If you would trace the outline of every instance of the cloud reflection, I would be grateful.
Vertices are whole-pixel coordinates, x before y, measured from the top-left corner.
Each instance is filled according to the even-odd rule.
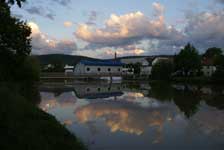
[[[172,121],[174,112],[170,107],[171,106],[161,105],[161,107],[155,108],[143,108],[139,106],[132,104],[128,102],[124,102],[106,101],[108,102],[103,102],[93,103],[80,108],[75,111],[75,116],[76,114],[77,120],[81,123],[87,123],[94,120],[102,119],[104,120],[106,125],[109,127],[111,132],[114,133],[119,131],[131,134],[140,135],[141,135],[150,127],[155,127],[156,131],[157,137],[161,137],[162,132],[164,124],[170,121]]]
[[[48,93],[42,92],[41,94],[42,100],[39,106],[42,110],[47,111],[54,108],[59,107],[65,107],[70,106],[75,104],[77,100],[76,97],[73,92],[67,92],[60,94],[62,95],[56,96],[52,93]]]

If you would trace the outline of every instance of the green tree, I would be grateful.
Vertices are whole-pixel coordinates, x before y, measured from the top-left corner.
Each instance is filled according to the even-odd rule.
[[[172,62],[168,60],[163,60],[165,61],[161,61],[155,64],[152,68],[152,78],[158,80],[169,80],[171,77],[171,75],[173,71],[173,64]]]
[[[64,66],[65,66],[63,62],[59,59],[54,59],[54,61],[53,59],[51,63],[53,66],[53,70],[50,71],[54,72],[64,72]]]
[[[136,75],[140,75],[141,69],[141,63],[135,63],[134,65],[133,63],[134,73]]]
[[[216,56],[214,61],[215,65],[222,67],[224,67],[224,55],[219,55],[217,56]]]
[[[125,67],[131,70],[134,69],[134,74],[136,75],[140,75],[141,69],[141,63],[134,63],[136,64],[131,63],[130,64],[126,64]]]
[[[20,8],[21,6],[21,2],[23,2],[26,0],[0,0],[0,21],[1,19],[0,28],[0,81],[16,81],[27,80],[27,72],[33,72],[32,67],[27,67],[33,64],[31,60],[32,59],[29,59],[31,51],[31,43],[30,45],[31,37],[30,39],[31,30],[24,21],[20,21],[20,20],[16,18],[11,16],[10,7],[11,4],[17,3]],[[29,79],[33,78],[34,79],[35,77],[30,76]],[[26,72],[24,72],[24,68],[25,68]],[[29,68],[30,68],[30,70],[26,70]],[[35,75],[31,73],[30,75]],[[24,66],[27,65],[26,67]]]
[[[26,58],[23,63],[19,68],[15,70],[17,75],[17,80],[22,81],[24,81],[32,83],[33,81],[37,81],[39,80],[40,72],[40,65],[38,60],[34,57],[30,56],[31,57],[26,57]]]
[[[201,67],[201,59],[199,54],[198,53],[198,52],[194,46],[188,43],[184,48],[184,49],[181,50],[179,54],[175,56],[174,60],[175,64],[175,69],[177,70],[181,70],[183,72],[185,76],[189,76],[192,73],[196,73]]]
[[[219,54],[214,57],[214,63],[216,66],[216,71],[212,76],[212,80],[216,82],[224,82],[224,77],[223,79],[224,75],[224,55],[222,54],[222,50]]]
[[[215,65],[219,66],[220,64],[224,64],[223,59],[222,50],[223,49],[214,47],[212,48],[207,49],[205,53],[203,55],[203,59],[210,59]]]
[[[213,47],[208,49],[207,49],[205,53],[204,52],[203,57],[210,58],[216,58],[214,57],[222,55],[222,49],[220,48]]]

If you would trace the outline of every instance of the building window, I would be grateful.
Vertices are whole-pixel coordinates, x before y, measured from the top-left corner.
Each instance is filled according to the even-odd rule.
[[[98,88],[98,92],[102,91],[100,90],[102,89]]]
[[[90,71],[90,68],[85,69],[88,71]]]
[[[108,68],[108,72],[112,71],[111,70],[111,68]]]
[[[90,92],[90,89],[88,88],[85,90],[88,92]]]
[[[118,72],[122,71],[120,70],[122,69],[118,68]]]
[[[98,70],[99,73],[101,70],[101,68],[96,69]]]

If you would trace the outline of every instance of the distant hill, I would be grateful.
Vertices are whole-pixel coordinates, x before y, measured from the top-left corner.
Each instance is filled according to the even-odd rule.
[[[64,64],[72,65],[76,65],[80,60],[101,60],[103,59],[99,59],[83,56],[73,55],[57,54],[49,54],[47,55],[37,55],[33,57],[36,57],[38,59],[41,65],[51,64],[56,61],[60,61]],[[174,57],[170,55],[159,55],[157,56],[130,56],[120,57],[116,59],[118,60],[125,59],[142,58],[152,59],[156,57]],[[111,60],[113,59],[109,59],[107,60]]]
[[[123,59],[127,59],[140,58],[149,58],[153,59],[151,58],[162,57],[166,57],[171,58],[174,56],[172,55],[152,55],[150,56],[129,56],[119,57],[116,59],[120,59],[118,60]]]
[[[60,61],[64,64],[73,65],[77,64],[80,60],[99,60],[97,59],[84,56],[69,55],[59,54],[49,54],[47,55],[37,55],[33,57],[36,57],[39,61],[41,65],[43,65],[50,64],[55,61]]]

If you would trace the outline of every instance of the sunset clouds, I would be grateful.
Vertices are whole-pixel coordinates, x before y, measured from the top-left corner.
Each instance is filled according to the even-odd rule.
[[[22,16],[22,19],[32,23],[32,39],[33,53],[37,54],[58,53],[86,55],[90,56],[110,58],[112,54],[116,51],[119,56],[134,55],[149,55],[172,54],[179,52],[184,45],[190,42],[201,52],[205,51],[208,47],[224,47],[224,19],[223,0],[199,0],[193,3],[186,1],[169,2],[148,0],[144,0],[140,3],[136,0],[119,2],[108,0],[104,5],[101,0],[88,1],[84,1],[77,4],[75,1],[67,0],[63,1],[59,0],[54,1],[42,0],[38,3],[33,0],[29,0],[20,11],[12,12],[17,16]],[[192,6],[198,7],[194,9]]]
[[[77,49],[76,43],[74,41],[70,40],[58,40],[54,38],[52,38],[46,34],[45,34],[41,32],[39,27],[36,23],[32,22],[30,22],[27,24],[31,27],[32,33],[31,35],[32,39],[32,45],[33,53],[36,54],[42,54],[57,53],[61,53],[70,54],[75,50]]]
[[[122,15],[111,14],[110,18],[104,21],[105,22],[104,27],[94,27],[87,24],[80,24],[75,32],[75,36],[80,39],[88,43],[87,48],[97,49],[105,47],[111,47],[116,50],[107,50],[105,53],[109,55],[115,51],[123,56],[126,55],[137,55],[144,54],[145,50],[142,49],[142,47],[138,47],[139,42],[146,40],[156,40],[168,43],[171,43],[175,45],[175,41],[179,41],[183,39],[184,35],[174,27],[166,23],[164,15],[165,7],[159,3],[153,3],[152,6],[154,10],[154,16],[150,17],[146,15],[139,11],[126,14]],[[131,46],[135,48],[129,49],[125,48]]]
[[[74,24],[73,23],[69,21],[65,21],[64,24],[65,27],[70,27]]]
[[[153,3],[153,6],[157,14],[156,18],[151,18],[144,15],[141,11],[120,15],[112,14],[109,19],[105,20],[105,26],[101,28],[95,28],[86,24],[80,24],[75,33],[76,37],[92,44],[96,44],[100,46],[117,46],[125,44],[129,44],[134,42],[138,42],[139,40],[148,39],[172,39],[181,38],[181,34],[177,30],[171,26],[166,26],[163,14],[164,8],[161,4],[157,3]]]

